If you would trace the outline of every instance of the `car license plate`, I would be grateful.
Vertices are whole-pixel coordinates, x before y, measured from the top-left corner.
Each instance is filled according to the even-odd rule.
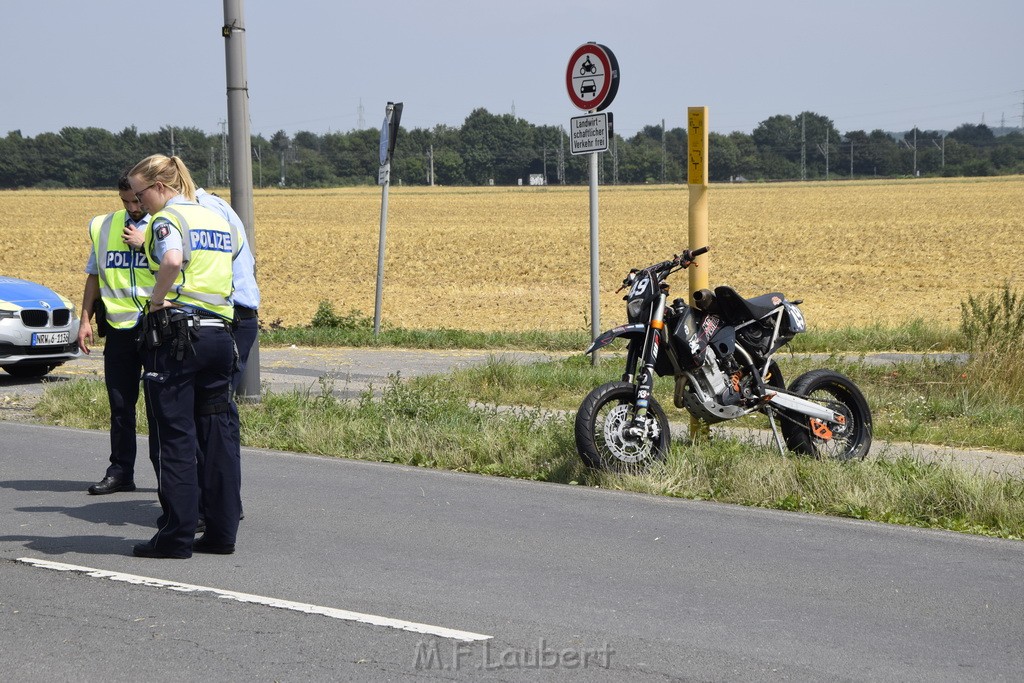
[[[43,333],[33,333],[32,338],[32,346],[54,345],[67,344],[70,339],[70,333],[66,331],[65,332]]]

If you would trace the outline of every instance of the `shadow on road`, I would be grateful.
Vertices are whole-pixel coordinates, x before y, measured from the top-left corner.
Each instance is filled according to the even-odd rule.
[[[16,535],[0,536],[0,542],[24,543],[26,550],[48,555],[80,554],[99,555],[130,555],[133,543],[148,540],[148,534],[139,534],[132,538],[96,535],[84,536],[45,537],[26,535]]]
[[[96,482],[80,482],[53,480],[14,480],[0,482],[0,488],[4,488],[19,491],[73,492],[77,490],[85,493],[90,485]]]

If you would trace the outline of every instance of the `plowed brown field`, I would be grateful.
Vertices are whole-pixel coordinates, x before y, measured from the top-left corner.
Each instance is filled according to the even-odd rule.
[[[916,318],[952,327],[958,323],[960,302],[971,294],[984,294],[1017,282],[1024,256],[1024,177],[1007,178],[789,184],[715,185],[709,189],[710,283],[731,285],[746,297],[777,290],[803,301],[810,327],[899,323]],[[390,188],[383,317],[386,325],[425,328],[545,330],[589,329],[589,208],[587,188],[394,188]],[[355,309],[373,313],[381,194],[379,187],[329,190],[256,190],[256,249],[264,324],[278,319],[288,326],[308,324],[321,300],[330,301],[339,314]],[[92,216],[121,208],[115,191],[0,191],[0,274],[43,282],[80,304],[88,246],[87,223]],[[621,296],[614,293],[627,269],[659,261],[686,247],[688,191],[685,186],[601,187],[600,192],[601,323],[605,328],[624,319]],[[676,277],[674,294],[685,295],[686,277]]]

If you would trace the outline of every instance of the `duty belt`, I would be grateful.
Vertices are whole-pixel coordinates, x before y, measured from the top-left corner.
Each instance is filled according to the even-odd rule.
[[[193,343],[198,339],[198,329],[202,327],[219,327],[223,329],[230,329],[230,323],[222,318],[209,313],[201,313],[179,309],[163,309],[145,315],[143,322],[143,331],[139,342],[146,348],[152,350],[168,343],[174,360],[181,361],[187,354],[194,353]]]
[[[258,310],[240,305],[234,305],[234,310],[235,320],[244,319],[250,319],[258,317]]]
[[[198,327],[227,327],[232,324],[223,318],[207,311],[193,309],[185,314],[191,318],[191,325]]]

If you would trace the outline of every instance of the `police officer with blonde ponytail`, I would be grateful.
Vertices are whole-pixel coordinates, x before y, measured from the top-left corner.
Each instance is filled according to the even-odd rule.
[[[89,227],[91,245],[77,343],[83,353],[90,354],[94,331],[91,320],[95,312],[98,335],[106,337],[103,353],[104,376],[110,411],[110,464],[102,480],[88,488],[89,494],[98,495],[135,490],[134,471],[137,452],[136,416],[142,360],[137,341],[139,324],[144,303],[149,299],[154,281],[145,254],[128,246],[136,234],[141,236],[149,217],[132,191],[126,172],[119,179],[118,188],[124,209],[94,218]]]
[[[156,279],[143,323],[142,336],[144,367],[143,381],[150,421],[150,455],[156,473],[161,509],[157,532],[150,541],[133,546],[135,556],[154,558],[188,558],[195,552],[226,554],[234,552],[241,507],[239,420],[230,385],[237,357],[232,332],[232,262],[242,242],[238,233],[223,217],[195,203],[195,184],[181,158],[154,155],[138,163],[128,174],[131,188],[151,217],[144,236],[144,250]],[[205,508],[206,531],[195,540],[201,490]]]

